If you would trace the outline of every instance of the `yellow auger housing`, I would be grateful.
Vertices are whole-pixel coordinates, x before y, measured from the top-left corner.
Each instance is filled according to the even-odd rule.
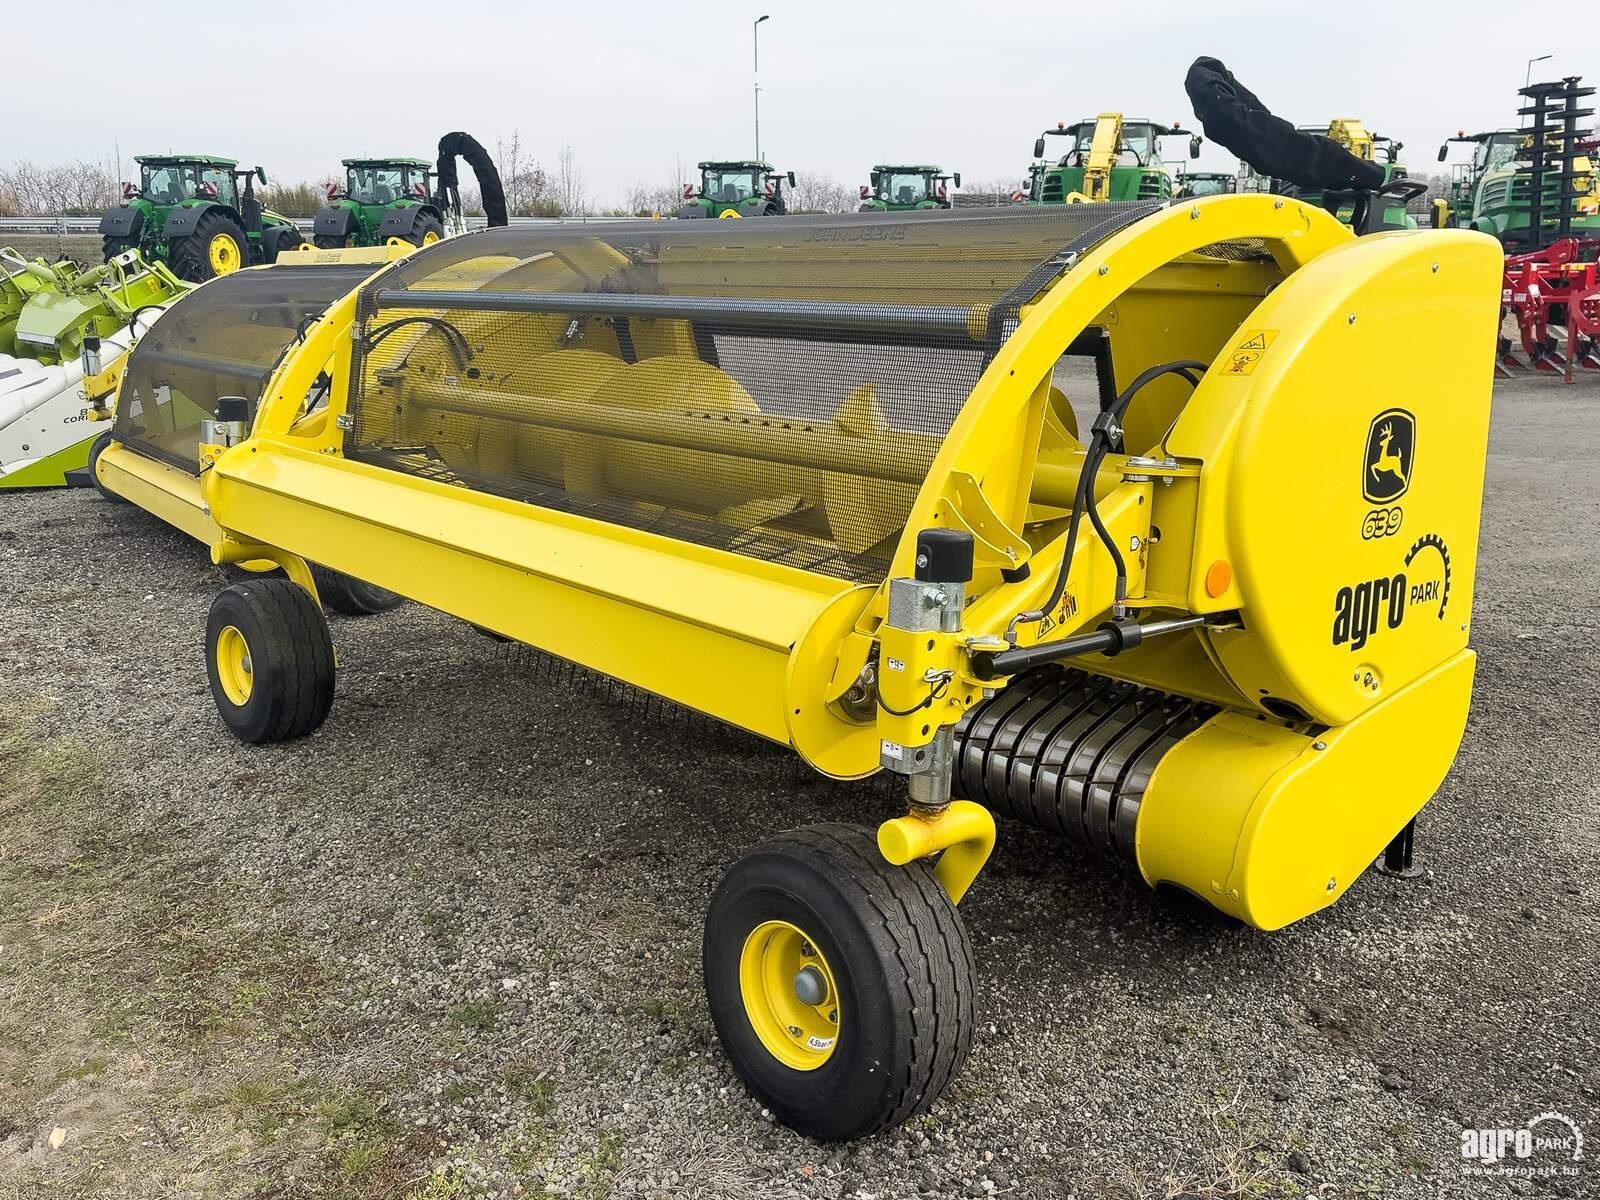
[[[1398,836],[1442,781],[1463,731],[1474,665],[1468,637],[1498,306],[1501,253],[1491,238],[1461,231],[1354,236],[1324,211],[1287,198],[1241,194],[1174,207],[1122,204],[879,216],[500,229],[427,247],[369,280],[304,330],[266,387],[250,438],[212,453],[203,480],[219,561],[318,562],[789,745],[822,773],[847,780],[885,768],[908,775],[909,811],[875,831],[827,825],[780,835],[732,867],[707,917],[705,970],[712,1015],[736,1069],[784,1120],[818,1137],[854,1137],[920,1112],[943,1090],[971,1043],[972,951],[954,908],[993,845],[990,810],[1053,829],[1260,928],[1275,929],[1331,903]],[[307,734],[330,710],[334,662],[319,610],[294,583],[261,579],[223,592],[208,624],[213,694],[230,729],[254,742]],[[1055,376],[1065,355],[1092,359],[1098,384],[1087,437]],[[134,356],[121,404],[177,404]]]

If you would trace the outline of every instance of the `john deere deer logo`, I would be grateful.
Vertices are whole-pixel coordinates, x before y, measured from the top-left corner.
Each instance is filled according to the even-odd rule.
[[[1370,427],[1363,466],[1362,493],[1366,500],[1375,504],[1387,504],[1401,497],[1408,489],[1414,460],[1415,432],[1415,417],[1404,409],[1389,409],[1374,418]]]

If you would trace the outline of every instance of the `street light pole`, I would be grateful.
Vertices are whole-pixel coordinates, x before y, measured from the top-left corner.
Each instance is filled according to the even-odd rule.
[[[761,161],[761,152],[759,126],[759,25],[770,19],[770,14],[765,14],[754,20],[752,30],[753,50],[754,112],[755,138],[755,155],[757,160]]]
[[[1546,54],[1528,60],[1525,76],[1525,88],[1531,85],[1531,68],[1535,63],[1545,61],[1552,58],[1554,54]]]

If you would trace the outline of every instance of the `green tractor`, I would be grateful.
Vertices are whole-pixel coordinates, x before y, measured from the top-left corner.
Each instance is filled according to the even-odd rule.
[[[870,185],[861,185],[859,212],[899,212],[952,207],[948,192],[948,184],[960,187],[961,173],[946,174],[936,165],[879,165],[872,167]]]
[[[1185,172],[1179,175],[1175,199],[1195,199],[1214,195],[1235,193],[1238,189],[1238,180],[1234,173],[1214,172]]]
[[[699,162],[701,180],[698,190],[691,184],[685,184],[679,218],[707,218],[781,216],[787,212],[783,191],[785,179],[792,188],[795,184],[795,172],[775,172],[769,163],[757,160]]]
[[[445,236],[444,216],[430,193],[430,163],[420,158],[350,158],[342,161],[347,176],[342,190],[336,185],[329,188],[327,204],[316,213],[312,237],[318,248],[383,245],[395,237],[419,246],[434,244]]]
[[[147,260],[166,263],[181,280],[199,282],[251,265],[274,262],[281,251],[298,247],[305,242],[292,220],[263,208],[254,193],[255,182],[267,183],[263,169],[239,171],[236,160],[204,155],[137,156],[141,172],[140,185],[124,183],[122,204],[105,211],[99,226],[106,262],[131,249],[138,249]]]
[[[1173,179],[1162,158],[1161,144],[1164,139],[1182,136],[1188,139],[1190,158],[1198,157],[1202,138],[1189,134],[1178,125],[1165,126],[1142,119],[1126,121],[1120,113],[1102,113],[1095,119],[1045,130],[1034,143],[1034,158],[1025,192],[1014,193],[1014,198],[1037,204],[1170,199],[1174,192]],[[1067,151],[1053,162],[1046,158],[1047,141],[1055,136],[1070,139]]]
[[[1495,236],[1511,251],[1521,252],[1538,248],[1531,233],[1533,176],[1529,135],[1515,130],[1499,130],[1469,135],[1461,132],[1440,147],[1439,162],[1445,162],[1452,142],[1473,145],[1471,161],[1453,164],[1447,200],[1434,202],[1433,225],[1437,228],[1469,228]],[[1573,164],[1574,212],[1568,214],[1573,237],[1600,238],[1600,179],[1591,156],[1583,153],[1584,143],[1577,143]],[[1546,169],[1541,174],[1541,222],[1546,240],[1555,236],[1562,211],[1562,182],[1560,169]]]

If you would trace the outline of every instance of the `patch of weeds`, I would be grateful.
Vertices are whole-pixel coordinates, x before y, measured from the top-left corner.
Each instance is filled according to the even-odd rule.
[[[356,1144],[343,1152],[339,1157],[337,1165],[340,1173],[345,1179],[352,1180],[370,1171],[387,1157],[390,1151],[390,1146],[387,1142],[375,1141],[363,1141]]]
[[[406,1193],[405,1200],[464,1200],[469,1194],[465,1175],[453,1168],[444,1173],[430,1175],[426,1182]]]
[[[453,1104],[458,1105],[479,1094],[481,1089],[478,1084],[468,1081],[453,1081],[443,1089],[443,1096]]]
[[[549,1080],[543,1077],[538,1065],[521,1059],[513,1059],[506,1067],[502,1080],[507,1092],[512,1099],[522,1101],[530,1117],[541,1120],[553,1115],[556,1103],[555,1088]]]
[[[57,1082],[65,1082],[96,1078],[105,1072],[108,1064],[106,1059],[101,1056],[95,1055],[88,1057],[81,1065],[58,1072],[57,1077]]]
[[[604,1200],[611,1195],[623,1166],[623,1154],[626,1144],[624,1136],[616,1130],[602,1130],[595,1148],[578,1162],[579,1181],[575,1194],[585,1200]]]
[[[481,1032],[492,1032],[498,1023],[498,1015],[495,1001],[489,997],[457,1006],[451,1013],[451,1019],[460,1027]]]

